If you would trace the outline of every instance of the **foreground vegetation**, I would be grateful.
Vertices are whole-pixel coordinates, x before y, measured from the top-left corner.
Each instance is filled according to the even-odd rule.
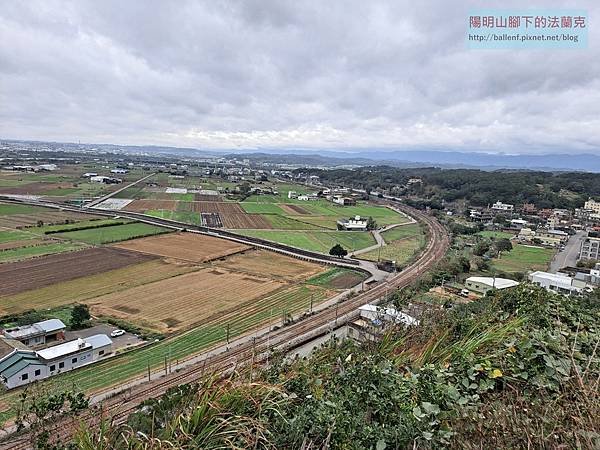
[[[77,448],[341,448],[345,449],[434,448],[597,448],[600,443],[600,401],[598,381],[600,377],[600,295],[598,291],[586,297],[565,298],[528,285],[497,292],[476,302],[444,311],[432,311],[422,316],[421,326],[389,332],[380,343],[360,346],[348,341],[341,343],[332,341],[309,359],[286,362],[281,357],[266,371],[249,381],[249,374],[242,374],[223,383],[207,381],[200,385],[178,387],[159,400],[146,401],[124,426],[81,431],[75,440]]]

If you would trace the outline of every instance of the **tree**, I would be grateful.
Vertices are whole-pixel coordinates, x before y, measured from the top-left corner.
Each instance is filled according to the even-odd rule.
[[[335,244],[330,250],[329,253],[330,255],[338,257],[343,257],[347,255],[348,251],[345,249],[339,244]]]
[[[482,256],[489,251],[490,247],[490,244],[486,241],[485,240],[480,242],[475,246],[473,250],[473,254],[477,256]]]
[[[509,239],[505,238],[501,238],[495,242],[495,246],[498,252],[501,253],[501,252],[506,251],[510,252],[513,248],[512,244]]]
[[[370,216],[367,221],[367,230],[373,230],[377,228],[377,222]]]
[[[80,328],[91,318],[88,306],[84,304],[78,304],[74,306],[74,307],[71,313],[71,328]]]

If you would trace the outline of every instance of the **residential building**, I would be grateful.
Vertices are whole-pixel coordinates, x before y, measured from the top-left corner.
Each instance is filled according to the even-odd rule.
[[[466,279],[465,287],[470,290],[482,294],[484,294],[493,289],[500,290],[520,285],[519,283],[513,280],[503,278],[491,277],[482,277],[474,276]]]
[[[304,201],[315,201],[319,199],[318,194],[314,193],[310,194],[306,194],[300,195],[296,198],[299,200]]]
[[[359,308],[360,315],[358,319],[349,323],[347,333],[348,337],[360,342],[373,341],[380,339],[384,332],[390,327],[419,325],[419,321],[413,317],[407,314],[392,308],[380,307],[375,305],[367,304]]]
[[[363,219],[358,215],[353,218],[347,219],[342,219],[337,221],[338,228],[343,230],[352,231],[367,231],[367,219]]]
[[[66,326],[60,319],[50,319],[45,321],[35,323],[30,325],[12,328],[3,330],[4,335],[10,338],[18,341],[29,347],[34,347],[43,345],[60,340],[64,340],[64,331],[66,330]]]
[[[528,224],[529,223],[525,220],[521,219],[513,219],[510,221],[511,227],[511,228],[515,229],[519,229],[519,230],[527,226]]]
[[[530,274],[528,278],[533,283],[545,288],[546,290],[566,295],[577,294],[581,292],[585,289],[586,285],[585,281],[577,280],[561,273],[555,273],[557,274],[541,271],[537,271]]]
[[[580,253],[580,259],[600,260],[600,237],[588,237],[582,241]]]
[[[492,210],[497,211],[511,212],[514,210],[514,206],[515,205],[502,203],[501,201],[498,201],[492,205],[491,208]]]
[[[9,389],[24,385],[92,363],[112,353],[112,341],[108,336],[100,334],[59,344],[42,350],[36,351],[13,345],[14,340],[0,338],[0,381]]]
[[[297,195],[296,191],[288,191],[288,199],[294,199],[298,197],[298,193]]]
[[[593,211],[598,214],[600,214],[600,202],[596,202],[596,201],[590,198],[589,200],[584,203],[584,209]]]
[[[356,200],[352,198],[337,195],[332,197],[332,201],[337,204],[339,204],[343,206],[352,206],[356,205]]]
[[[586,283],[587,285],[595,287],[600,287],[600,263],[597,263],[593,269],[581,267],[573,267],[569,266],[560,269],[559,272],[577,280],[580,280]]]
[[[469,215],[469,216],[472,221],[479,222],[488,223],[492,221],[493,217],[493,216],[489,210],[485,209],[471,209]]]

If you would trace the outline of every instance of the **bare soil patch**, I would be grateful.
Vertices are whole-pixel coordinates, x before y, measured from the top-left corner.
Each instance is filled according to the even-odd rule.
[[[197,263],[209,261],[250,249],[249,246],[221,239],[203,235],[191,233],[171,233],[163,235],[128,241],[114,245],[114,247],[143,253],[189,261]]]

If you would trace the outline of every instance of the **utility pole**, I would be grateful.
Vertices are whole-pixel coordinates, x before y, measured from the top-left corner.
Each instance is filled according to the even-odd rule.
[[[309,312],[312,313],[313,311],[313,295],[311,292],[310,303],[310,308]]]
[[[230,325],[231,324],[227,323],[226,328],[226,339],[228,346],[230,343]]]
[[[150,367],[150,363],[148,358],[147,365],[147,371],[148,381],[150,381],[151,376]]]

